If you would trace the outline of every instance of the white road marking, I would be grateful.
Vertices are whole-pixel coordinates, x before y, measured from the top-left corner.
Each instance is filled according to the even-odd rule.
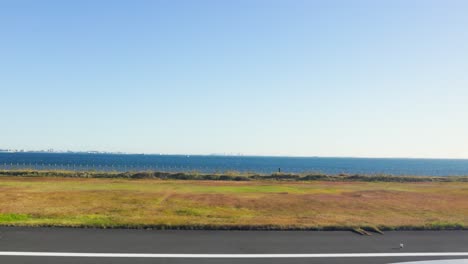
[[[391,263],[394,264],[468,264],[468,259],[457,259],[453,260],[437,260],[421,261],[405,262]]]
[[[177,254],[127,253],[84,253],[62,252],[26,252],[5,251],[0,252],[0,256],[16,256],[39,257],[80,257],[103,258],[332,258],[381,257],[449,257],[468,256],[468,252],[427,252],[405,253],[332,253],[300,254]]]

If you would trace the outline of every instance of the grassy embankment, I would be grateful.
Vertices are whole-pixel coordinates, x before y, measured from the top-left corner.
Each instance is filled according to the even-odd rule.
[[[254,177],[229,175],[230,179],[245,177],[236,181],[214,180],[176,180],[170,179],[174,174],[146,179],[133,173],[121,178],[111,178],[117,175],[105,173],[93,173],[79,174],[72,172],[26,172],[0,171],[0,225],[35,226],[140,227],[197,229],[350,229],[362,227],[370,229],[376,227],[382,229],[468,229],[468,183],[466,178],[417,178],[412,181],[407,178],[383,176],[317,176],[303,179],[308,175],[290,178],[277,175],[276,180],[258,180]],[[198,178],[205,179],[203,175],[196,174]]]

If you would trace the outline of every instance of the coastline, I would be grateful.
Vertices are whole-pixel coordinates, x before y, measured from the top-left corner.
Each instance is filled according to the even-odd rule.
[[[106,172],[89,170],[85,171],[59,170],[27,170],[21,169],[19,170],[0,170],[0,177],[47,177],[80,178],[93,178],[148,179],[175,180],[195,180],[230,181],[260,181],[265,180],[272,181],[353,181],[376,182],[468,182],[468,176],[425,176],[373,174],[338,174],[306,173],[274,173],[270,174],[252,173],[247,173],[235,171],[229,171],[222,173],[203,173],[195,171],[189,172],[142,171],[116,172],[118,171]]]

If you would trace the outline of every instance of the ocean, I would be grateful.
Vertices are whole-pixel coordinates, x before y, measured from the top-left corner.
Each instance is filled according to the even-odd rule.
[[[468,176],[468,160],[456,159],[415,159],[393,158],[337,158],[315,157],[277,157],[255,156],[234,156],[170,155],[116,154],[59,153],[21,153],[0,153],[0,169],[76,170],[115,171],[139,171],[150,170],[178,172],[196,171],[206,173],[234,171],[244,172],[271,173],[280,171],[287,173],[305,173],[310,172],[332,174],[380,174],[426,176]]]

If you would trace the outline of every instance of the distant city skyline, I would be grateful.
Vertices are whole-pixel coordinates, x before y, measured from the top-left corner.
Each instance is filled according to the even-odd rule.
[[[0,149],[45,150],[49,148],[76,151],[91,150],[109,152],[181,154],[241,153],[245,155],[278,156],[448,158],[468,158],[468,74],[468,1],[444,1],[381,1],[359,0],[355,1],[255,0],[223,1],[206,0],[194,1],[69,1],[46,0],[42,1],[5,1],[0,4],[0,108],[1,114]]]
[[[75,153],[98,154],[112,154],[135,155],[165,155],[169,156],[173,155],[184,156],[230,156],[263,157],[281,157],[304,158],[354,158],[361,159],[359,158],[392,159],[436,159],[447,160],[453,159],[468,160],[468,158],[432,157],[389,157],[379,157],[357,156],[308,156],[286,155],[265,155],[249,154],[228,152],[220,153],[172,153],[150,152],[124,152],[120,151],[90,150],[74,150],[52,149],[54,148],[46,149],[10,149],[0,148],[0,153],[58,153],[56,154],[65,153]]]

